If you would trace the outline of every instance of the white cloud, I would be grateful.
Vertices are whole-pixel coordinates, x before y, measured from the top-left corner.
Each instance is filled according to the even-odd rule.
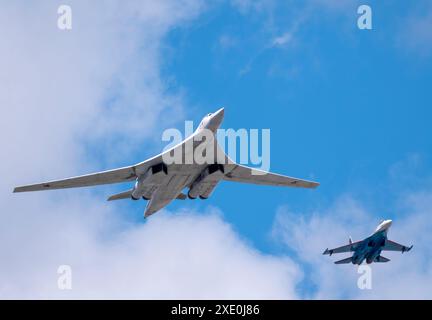
[[[264,299],[277,298],[285,299],[297,297],[294,291],[297,281],[301,279],[301,271],[288,258],[265,255],[257,251],[243,241],[214,209],[201,215],[183,212],[179,215],[160,213],[144,224],[118,227],[120,220],[107,207],[77,205],[75,200],[62,205],[57,212],[44,213],[39,221],[31,220],[31,225],[26,225],[23,218],[12,219],[13,226],[22,223],[22,230],[14,240],[14,246],[6,249],[1,256],[8,262],[0,267],[0,296],[26,298],[134,298],[164,299],[179,298],[238,298]],[[72,291],[62,291],[57,288],[57,267],[64,264],[70,265],[72,269]],[[11,239],[16,231],[2,233],[2,242]]]
[[[58,1],[1,3],[0,15],[1,48],[0,101],[2,116],[0,120],[1,165],[0,204],[0,298],[293,298],[295,286],[302,273],[290,259],[262,254],[247,243],[213,210],[202,215],[184,212],[180,215],[159,213],[144,224],[132,223],[126,215],[136,215],[140,209],[129,213],[119,211],[115,204],[105,202],[91,190],[81,190],[27,194],[11,194],[12,187],[18,184],[88,172],[90,168],[99,170],[101,162],[105,164],[118,161],[117,155],[127,162],[124,145],[136,145],[149,136],[154,128],[175,120],[174,112],[182,110],[183,99],[175,94],[168,94],[159,70],[163,64],[161,47],[169,30],[183,25],[198,15],[204,6],[200,1],[165,1],[69,2],[73,13],[73,30],[60,32],[56,27]],[[72,266],[72,291],[60,291],[57,287],[57,267],[63,264]],[[92,151],[113,159],[103,160],[84,153],[89,142]]]

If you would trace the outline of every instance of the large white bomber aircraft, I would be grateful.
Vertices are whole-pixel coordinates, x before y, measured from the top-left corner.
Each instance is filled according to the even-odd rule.
[[[47,190],[91,186],[124,182],[135,181],[133,188],[127,191],[111,196],[107,200],[130,199],[137,200],[142,198],[148,201],[144,214],[145,218],[166,206],[174,199],[186,200],[186,195],[182,193],[183,189],[188,188],[188,196],[191,200],[196,198],[207,199],[219,182],[223,180],[263,185],[286,186],[292,187],[313,188],[318,187],[318,183],[266,172],[241,165],[234,162],[222,151],[215,139],[215,134],[223,119],[225,109],[221,108],[213,114],[211,113],[204,117],[196,131],[183,141],[172,148],[154,157],[132,166],[59,180],[17,187],[13,192],[21,192]],[[189,156],[194,155],[198,148],[204,149],[211,144],[210,161],[202,161]],[[193,161],[186,161],[191,157]]]

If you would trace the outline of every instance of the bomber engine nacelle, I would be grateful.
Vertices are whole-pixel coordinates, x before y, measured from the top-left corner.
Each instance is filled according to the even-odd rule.
[[[218,182],[223,178],[224,174],[224,166],[220,164],[213,164],[205,168],[191,186],[188,193],[188,197],[191,199],[195,199],[199,196],[202,199],[207,199],[211,194],[215,188]]]
[[[147,200],[149,200],[152,194],[163,181],[166,177],[168,173],[167,167],[164,163],[160,163],[151,167],[143,174],[139,176],[136,180],[135,185],[131,194],[131,198],[134,200],[138,200],[142,197]]]

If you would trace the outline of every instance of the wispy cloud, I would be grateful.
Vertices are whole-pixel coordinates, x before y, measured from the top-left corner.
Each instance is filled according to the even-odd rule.
[[[238,43],[238,41],[234,36],[226,34],[220,36],[218,41],[219,47],[225,50],[235,47]]]
[[[283,34],[274,38],[272,41],[273,46],[284,46],[290,43],[292,39],[292,34],[289,32],[287,32]]]
[[[428,2],[425,6],[418,6],[423,9],[413,10],[403,22],[399,31],[396,36],[396,40],[398,47],[403,48],[409,52],[422,57],[429,57],[432,53],[432,5]]]

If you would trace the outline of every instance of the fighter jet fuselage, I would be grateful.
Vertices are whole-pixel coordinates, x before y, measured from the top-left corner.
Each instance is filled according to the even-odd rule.
[[[352,263],[359,265],[363,263],[366,259],[367,264],[372,263],[381,254],[382,248],[385,244],[387,236],[385,231],[380,231],[375,233],[369,237],[363,240],[363,241],[356,249],[352,257]]]

